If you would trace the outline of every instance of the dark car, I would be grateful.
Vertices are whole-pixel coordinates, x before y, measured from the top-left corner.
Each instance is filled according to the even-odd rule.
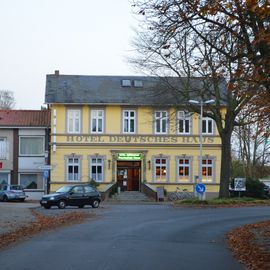
[[[264,184],[264,191],[266,196],[270,198],[270,187],[268,185]]]
[[[2,185],[0,188],[0,200],[3,201],[21,201],[23,202],[27,196],[23,190],[23,188],[19,185]]]
[[[64,186],[57,190],[56,193],[45,195],[44,195],[40,201],[41,206],[46,207],[44,208],[48,209],[52,206],[56,206],[60,209],[64,209],[67,206],[78,206],[79,208],[83,208],[85,204],[86,205],[90,205],[94,208],[100,207],[99,206],[101,200],[101,196],[99,192],[93,187],[89,185],[67,185],[69,186]]]

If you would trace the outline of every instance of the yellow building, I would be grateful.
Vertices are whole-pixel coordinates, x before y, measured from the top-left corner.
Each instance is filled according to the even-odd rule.
[[[186,112],[184,102],[179,101],[171,93],[160,95],[159,90],[163,88],[160,79],[152,77],[116,76],[87,76],[61,75],[56,70],[55,74],[47,75],[45,100],[51,110],[51,163],[52,167],[51,176],[51,191],[55,191],[60,185],[87,182],[92,179],[99,183],[99,189],[104,190],[115,183],[122,191],[143,190],[146,184],[148,188],[155,190],[157,186],[162,186],[169,192],[175,191],[177,187],[193,191],[195,179],[199,174],[200,149],[199,122],[199,115]],[[218,192],[220,179],[221,141],[218,135],[213,120],[209,118],[202,118],[202,132],[203,136],[202,173],[202,181],[206,186],[207,193]]]

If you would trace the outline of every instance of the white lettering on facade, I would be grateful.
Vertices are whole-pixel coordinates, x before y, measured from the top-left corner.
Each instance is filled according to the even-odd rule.
[[[68,135],[67,137],[66,135],[66,141],[70,143],[126,143],[136,143],[147,144],[151,143],[158,144],[169,144],[173,143],[186,144],[199,144],[201,139],[197,136],[121,136],[113,135],[115,136],[109,135],[110,136],[103,135],[99,136],[83,135],[76,136],[72,135]],[[203,141],[201,142],[211,144],[215,142],[214,138],[212,137],[203,137]]]

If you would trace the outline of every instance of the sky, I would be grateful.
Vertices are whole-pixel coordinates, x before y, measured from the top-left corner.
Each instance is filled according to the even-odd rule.
[[[129,0],[19,0],[0,0],[1,5],[0,14],[0,89],[13,91],[16,103],[14,109],[40,109],[44,102],[46,74],[53,74],[55,70],[59,70],[61,74],[84,75],[136,75],[132,67],[127,62],[127,56],[132,54],[133,49],[131,45],[131,41],[134,34],[133,28],[137,26]]]

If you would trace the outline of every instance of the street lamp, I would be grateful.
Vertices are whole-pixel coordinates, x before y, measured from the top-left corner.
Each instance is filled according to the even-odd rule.
[[[200,152],[199,169],[199,181],[202,182],[202,127],[203,109],[203,105],[211,104],[215,102],[214,98],[209,100],[203,101],[204,100],[199,101],[195,100],[189,100],[188,102],[191,104],[200,105],[200,120],[199,124],[200,140]]]

